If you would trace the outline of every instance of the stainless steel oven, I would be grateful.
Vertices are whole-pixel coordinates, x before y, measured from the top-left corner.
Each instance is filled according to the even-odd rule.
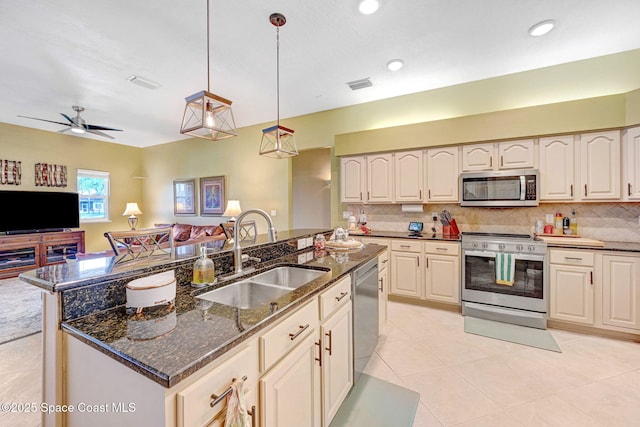
[[[464,315],[546,329],[547,308],[546,257],[546,243],[534,240],[531,235],[463,232],[462,237],[462,309]],[[496,280],[496,256],[502,253],[510,254],[515,263],[513,285],[498,284]]]

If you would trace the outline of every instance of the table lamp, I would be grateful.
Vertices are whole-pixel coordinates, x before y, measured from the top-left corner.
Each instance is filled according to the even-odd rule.
[[[228,202],[225,210],[222,216],[229,217],[229,222],[233,222],[235,221],[235,217],[241,214],[242,212],[239,200],[228,200]]]
[[[131,230],[135,230],[138,222],[136,215],[141,215],[142,213],[138,206],[135,202],[131,203],[131,202],[126,204],[125,212],[123,212],[123,216],[129,215],[128,222]]]

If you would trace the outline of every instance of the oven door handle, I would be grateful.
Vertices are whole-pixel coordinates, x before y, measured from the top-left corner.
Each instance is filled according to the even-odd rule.
[[[464,256],[475,256],[489,258],[495,258],[497,252],[483,251],[464,250],[463,252]],[[544,261],[544,255],[526,254],[516,254],[515,258],[516,260],[535,261]]]

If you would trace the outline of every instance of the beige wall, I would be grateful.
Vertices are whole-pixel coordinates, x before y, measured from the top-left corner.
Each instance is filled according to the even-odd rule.
[[[137,201],[143,213],[147,208],[143,201],[141,180],[130,178],[140,167],[141,149],[54,132],[41,131],[18,126],[0,123],[0,158],[22,162],[22,184],[18,186],[10,185],[2,185],[2,190],[77,191],[76,184],[77,169],[90,169],[110,172],[111,184],[111,222],[105,223],[81,224],[81,229],[85,230],[86,250],[92,252],[108,249],[109,245],[103,235],[104,231],[128,229],[126,217],[121,216],[127,201]],[[35,163],[45,163],[66,165],[68,170],[68,187],[35,187]],[[46,210],[56,207],[44,207],[39,214],[46,215]]]
[[[327,148],[318,148],[320,149],[301,150],[298,155],[292,159],[292,221],[294,229],[307,228],[331,228],[331,149]]]

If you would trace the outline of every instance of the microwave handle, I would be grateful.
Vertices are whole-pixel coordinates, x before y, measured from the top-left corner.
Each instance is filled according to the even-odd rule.
[[[521,175],[520,178],[520,200],[525,200],[526,186],[525,175]]]

